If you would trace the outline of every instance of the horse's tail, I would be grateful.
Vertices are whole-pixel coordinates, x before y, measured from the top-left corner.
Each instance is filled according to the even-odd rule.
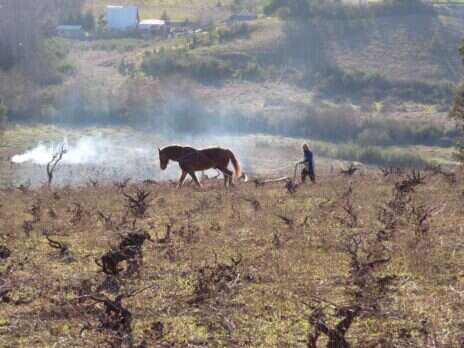
[[[228,156],[229,154],[229,159],[231,160],[235,171],[235,175],[236,177],[240,177],[241,175],[241,168],[240,163],[235,156],[232,151],[228,150],[227,149]]]

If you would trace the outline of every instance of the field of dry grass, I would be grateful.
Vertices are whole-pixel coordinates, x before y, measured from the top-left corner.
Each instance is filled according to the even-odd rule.
[[[142,19],[149,18],[160,18],[164,10],[172,20],[183,20],[187,18],[191,20],[206,19],[206,17],[224,17],[230,14],[229,5],[233,2],[226,0],[227,1],[207,0],[191,0],[187,1],[175,0],[153,1],[154,0],[134,0],[130,1],[114,0],[110,2],[113,5],[128,5],[137,6],[140,10],[140,15]],[[103,13],[105,8],[109,3],[108,1],[96,0],[86,0],[84,8],[90,10],[97,14]]]
[[[321,172],[317,185],[302,185],[290,194],[282,183],[259,186],[252,182],[239,184],[231,190],[222,189],[220,181],[209,179],[201,190],[189,186],[179,190],[169,183],[152,183],[103,185],[96,183],[81,187],[0,190],[0,347],[334,347],[334,341],[356,347],[463,347],[464,285],[462,266],[464,261],[462,171],[452,175],[429,171],[421,173],[384,173],[369,170],[351,176]]]

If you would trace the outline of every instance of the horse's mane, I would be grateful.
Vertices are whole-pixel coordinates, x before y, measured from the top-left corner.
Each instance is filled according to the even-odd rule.
[[[162,151],[167,148],[176,148],[174,147],[183,148],[188,148],[196,150],[202,150],[216,148],[221,148],[221,147],[217,145],[205,147],[206,148],[201,148],[199,149],[194,147],[190,145],[184,145],[174,144],[170,144],[172,145],[167,145],[160,148],[160,151]]]
[[[187,146],[176,144],[170,144],[172,145],[167,145],[160,148],[161,151],[167,148],[172,148],[176,147],[181,148],[189,147],[191,146]]]

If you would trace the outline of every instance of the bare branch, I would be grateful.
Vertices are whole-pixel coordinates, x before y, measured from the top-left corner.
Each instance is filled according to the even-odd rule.
[[[52,158],[48,163],[46,167],[46,170],[48,178],[48,185],[51,185],[53,179],[54,173],[58,164],[62,159],[64,155],[67,151],[64,146],[64,144],[63,144],[59,147],[58,151],[54,154]]]

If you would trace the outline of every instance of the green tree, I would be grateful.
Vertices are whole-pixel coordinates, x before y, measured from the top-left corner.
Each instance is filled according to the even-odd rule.
[[[107,22],[103,14],[102,14],[98,17],[97,24],[97,30],[99,31],[103,31],[105,28],[107,24]]]
[[[456,158],[460,161],[464,163],[464,82],[461,82],[460,86],[457,89],[455,97],[454,103],[450,111],[449,116],[456,121],[456,124],[461,133],[461,137],[456,146]],[[464,40],[463,40],[459,49],[459,53],[461,57],[463,64],[464,62]]]
[[[81,20],[83,28],[88,32],[92,32],[95,30],[96,24],[95,17],[91,11],[88,11],[82,18],[82,20]]]
[[[302,19],[307,19],[310,14],[310,1],[306,0],[271,0],[264,8],[264,12],[269,15],[277,13],[280,15],[282,11],[285,11],[285,15],[287,18]],[[279,10],[282,8],[284,10]]]
[[[449,115],[456,121],[456,124],[460,131],[461,135],[460,139],[456,144],[456,150],[455,157],[464,164],[464,83],[461,83],[456,92],[455,100]]]
[[[170,21],[170,18],[167,13],[166,10],[164,10],[161,16],[161,19],[165,21],[167,23],[171,22]]]

